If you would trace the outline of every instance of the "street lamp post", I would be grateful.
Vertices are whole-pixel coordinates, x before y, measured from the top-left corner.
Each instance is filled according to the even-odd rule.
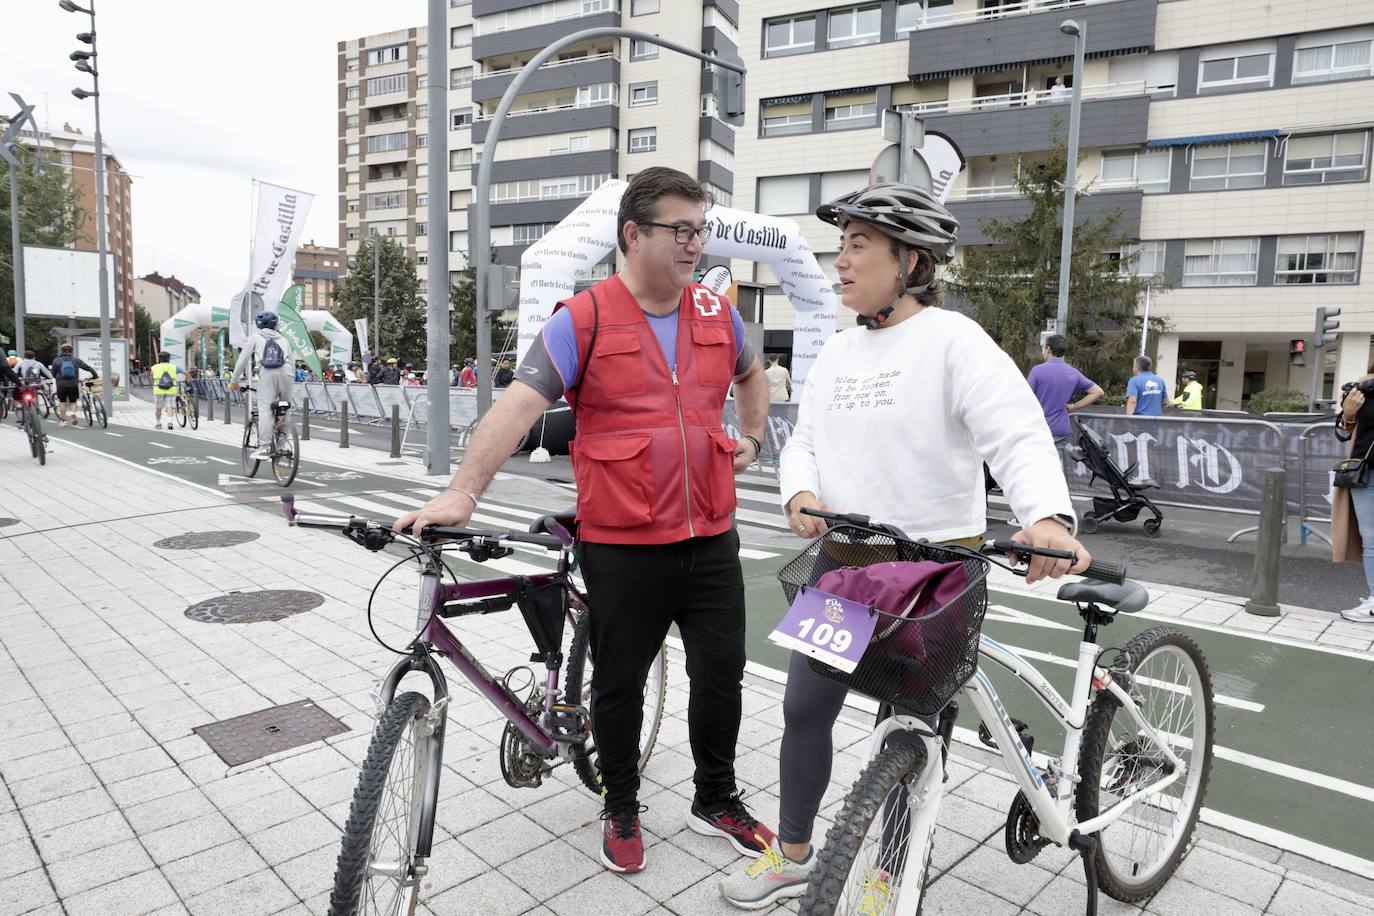
[[[1084,60],[1086,41],[1086,25],[1073,20],[1066,20],[1059,26],[1061,33],[1075,37],[1071,94],[1070,119],[1064,192],[1060,274],[1055,328],[1058,334],[1067,336],[1067,322],[1076,184],[1076,169],[1079,150]]]
[[[22,355],[26,348],[24,324],[26,310],[19,208],[18,183],[19,158],[16,154],[19,145],[17,138],[26,121],[32,121],[33,106],[25,104],[19,95],[11,93],[11,97],[20,107],[19,113],[12,118],[3,138],[0,138],[0,157],[5,158],[9,166],[10,178],[11,219],[15,326],[15,350]]]
[[[64,11],[84,13],[90,17],[91,31],[78,34],[76,39],[91,46],[91,51],[75,51],[70,56],[78,70],[90,74],[93,79],[93,90],[89,92],[79,87],[72,90],[72,94],[79,99],[94,98],[95,131],[94,135],[97,208],[97,242],[99,262],[100,346],[103,383],[102,388],[102,403],[107,416],[113,413],[113,367],[111,357],[111,304],[109,294],[108,251],[105,167],[100,119],[100,98],[94,0],[89,0],[89,9],[81,7],[70,0],[60,0],[59,5]]]

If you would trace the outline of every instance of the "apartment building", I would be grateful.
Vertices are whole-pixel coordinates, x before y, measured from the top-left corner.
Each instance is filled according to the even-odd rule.
[[[179,312],[188,305],[201,302],[199,291],[173,275],[162,276],[156,271],[135,279],[133,283],[134,301],[148,312],[155,324],[160,324]]]
[[[908,107],[959,145],[969,162],[950,196],[964,246],[991,244],[980,228],[984,218],[1013,218],[1029,210],[1013,186],[1014,170],[1047,155],[1056,121],[1067,130],[1074,40],[1058,28],[1069,17],[1086,26],[1080,168],[1080,218],[1116,212],[1140,256],[1133,270],[1160,278],[1170,288],[1152,295],[1151,310],[1173,324],[1159,346],[1159,371],[1167,380],[1192,367],[1208,387],[1208,406],[1238,409],[1252,392],[1276,386],[1307,390],[1312,370],[1323,373],[1324,388],[1362,374],[1370,359],[1374,301],[1361,269],[1371,241],[1370,130],[1374,125],[1374,6],[1332,0],[1002,0],[888,0],[820,6],[813,0],[757,0],[740,24],[740,47],[749,69],[749,115],[737,138],[735,204],[794,218],[831,276],[839,233],[811,215],[818,203],[864,185],[873,159],[887,145],[877,129],[882,109]],[[1311,336],[1317,306],[1342,308],[1340,336],[1319,365],[1290,366],[1289,341]],[[793,313],[776,291],[765,297],[766,347],[788,348]],[[735,262],[735,276],[774,283],[766,266]]]
[[[668,165],[700,177],[724,205],[732,202],[735,131],[718,118],[709,69],[698,61],[645,42],[602,38],[564,48],[532,77],[511,109],[495,151],[490,202],[493,250],[499,263],[518,267],[520,254],[609,178],[627,179],[650,165]],[[449,263],[451,276],[466,265],[475,168],[483,156],[492,115],[518,70],[554,40],[584,29],[615,25],[666,37],[712,54],[735,55],[738,3],[730,0],[451,0],[448,22]],[[427,109],[416,92],[425,85],[427,29],[416,28],[339,43],[340,191],[340,244],[350,260],[371,230],[403,242],[420,265],[428,258],[425,140]],[[610,275],[614,264],[610,258],[593,269],[593,279]]]
[[[343,275],[343,259],[339,248],[316,245],[313,238],[309,243],[298,245],[292,271],[292,284],[301,284],[304,289],[304,304],[307,309],[332,309],[334,305],[333,294],[335,286]]]

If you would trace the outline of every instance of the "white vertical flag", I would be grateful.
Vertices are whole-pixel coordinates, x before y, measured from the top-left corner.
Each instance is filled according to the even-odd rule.
[[[290,280],[295,253],[313,198],[310,194],[258,181],[257,216],[249,280],[244,292],[260,295],[267,309],[274,308]],[[246,343],[248,329],[240,321],[230,321],[230,329],[233,346],[240,347]]]

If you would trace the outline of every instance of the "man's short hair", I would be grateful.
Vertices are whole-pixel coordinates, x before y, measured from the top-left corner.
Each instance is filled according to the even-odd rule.
[[[36,354],[34,350],[30,349],[26,349],[24,354],[26,359],[30,359],[31,360],[36,358]]]
[[[1046,338],[1045,345],[1054,357],[1061,358],[1067,353],[1067,340],[1063,335],[1057,334],[1053,334]]]
[[[1137,371],[1152,371],[1152,361],[1149,357],[1143,356],[1135,358],[1134,366]]]
[[[781,355],[776,353],[768,354],[768,359],[770,363],[775,364],[780,363]]]
[[[651,167],[635,175],[621,197],[617,219],[617,241],[621,253],[629,253],[624,231],[626,223],[633,221],[640,226],[653,221],[657,215],[657,204],[661,198],[669,196],[681,197],[708,207],[713,203],[712,197],[699,182],[686,173],[667,167]]]

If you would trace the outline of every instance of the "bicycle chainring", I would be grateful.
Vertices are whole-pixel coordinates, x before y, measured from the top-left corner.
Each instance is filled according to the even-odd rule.
[[[1008,856],[1015,864],[1027,864],[1036,858],[1039,853],[1050,841],[1041,834],[1038,818],[1023,792],[1018,791],[1012,803],[1008,814],[1005,831],[1005,845]]]
[[[539,753],[519,729],[511,722],[507,722],[502,733],[499,758],[502,775],[508,785],[518,788],[538,788],[542,783],[542,779],[552,768],[549,760]],[[542,710],[542,691],[534,690],[525,704],[525,710],[531,719],[538,720]]]

